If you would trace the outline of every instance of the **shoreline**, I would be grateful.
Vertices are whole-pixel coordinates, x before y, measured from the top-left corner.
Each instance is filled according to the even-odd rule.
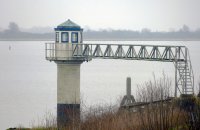
[[[200,39],[86,39],[83,41],[200,41]],[[54,39],[0,39],[0,41],[49,41],[54,42]]]

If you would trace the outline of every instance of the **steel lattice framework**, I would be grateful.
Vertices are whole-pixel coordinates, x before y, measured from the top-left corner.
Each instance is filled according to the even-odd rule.
[[[58,52],[69,51],[71,56],[70,57],[74,60],[89,61],[95,58],[106,59],[113,59],[134,60],[141,60],[154,61],[169,62],[173,62],[175,67],[175,96],[177,96],[177,94],[178,90],[181,94],[193,94],[194,92],[194,76],[191,63],[189,52],[188,48],[184,46],[166,46],[154,45],[150,45],[118,44],[72,44],[70,48],[71,49],[64,50],[66,49],[59,49],[56,47],[57,43],[46,43],[46,59],[52,61],[63,60],[67,60],[68,57],[63,56],[61,57],[56,56],[57,51]]]

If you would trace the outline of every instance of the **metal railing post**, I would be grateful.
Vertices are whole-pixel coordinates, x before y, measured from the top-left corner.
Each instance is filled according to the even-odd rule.
[[[185,87],[184,85],[185,88],[184,89],[185,93],[183,94],[188,94],[186,93],[187,91],[186,92],[187,84],[187,48],[185,48],[185,78],[184,76],[185,80]]]
[[[178,82],[177,77],[177,68],[178,70],[177,63],[177,47],[175,50],[175,97],[177,97],[177,91],[178,85],[177,80]]]
[[[47,60],[47,43],[45,43],[45,57]]]

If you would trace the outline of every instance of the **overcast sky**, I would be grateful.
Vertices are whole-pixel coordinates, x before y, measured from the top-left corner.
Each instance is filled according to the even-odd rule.
[[[124,29],[139,30],[143,28],[149,28],[155,31],[163,31],[161,30],[167,31],[171,29],[177,29],[181,28],[184,24],[188,25],[191,29],[195,29],[200,27],[200,0],[0,0],[0,28],[6,28],[9,22],[16,22],[20,27],[25,28],[30,28],[34,26],[38,27],[39,26],[49,26],[54,27],[59,24],[69,19],[70,19],[83,27],[89,26],[92,29],[103,29],[107,28],[118,29]]]

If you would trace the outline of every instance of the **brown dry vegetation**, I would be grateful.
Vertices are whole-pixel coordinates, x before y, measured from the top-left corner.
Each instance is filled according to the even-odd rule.
[[[136,112],[129,110],[111,111],[113,110],[102,112],[102,110],[100,115],[98,112],[92,112],[82,121],[81,122],[75,121],[68,124],[66,128],[62,128],[62,130],[199,130],[200,127],[197,125],[200,123],[198,118],[196,124],[192,125],[190,121],[190,116],[189,112],[187,112],[181,109],[174,103],[167,104],[164,102],[159,104],[154,105],[150,105],[145,108],[141,108]],[[45,127],[39,129],[37,128],[33,129],[35,130],[56,130],[58,129],[54,127]]]
[[[162,100],[164,101],[154,104],[150,104],[143,108],[139,107],[138,106],[137,111],[134,109],[124,109],[116,110],[116,107],[111,106],[105,107],[98,107],[94,109],[88,109],[89,111],[84,117],[81,121],[74,120],[66,125],[68,126],[60,130],[200,130],[200,102],[199,98],[195,97],[190,98],[185,100],[191,103],[191,102],[195,104],[195,108],[193,109],[189,106],[187,106],[187,109],[180,107],[180,100],[177,98],[170,102],[165,102],[164,99],[171,96],[170,88],[171,86],[170,80],[164,76],[165,77],[159,80],[150,81],[138,87],[138,91],[136,99],[141,102],[150,102],[156,100]],[[55,123],[55,117],[53,120],[46,117],[46,122],[44,122],[42,127],[39,128],[33,127],[33,130],[57,130]]]

